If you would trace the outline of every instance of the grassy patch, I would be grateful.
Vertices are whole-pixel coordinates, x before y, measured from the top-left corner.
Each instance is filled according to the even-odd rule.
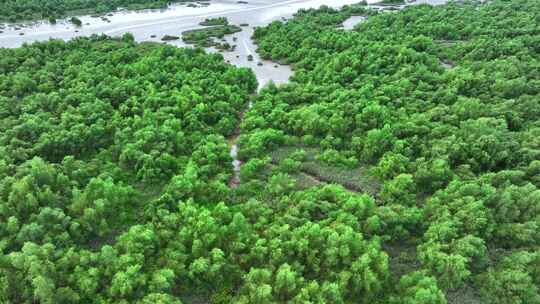
[[[219,17],[215,18],[210,18],[206,19],[202,22],[198,23],[202,26],[217,26],[221,25],[224,26],[229,24],[228,19],[225,17]]]
[[[30,8],[23,12],[18,14],[7,15],[0,11],[0,22],[8,22],[12,23],[19,22],[27,22],[39,20],[46,20],[50,18],[54,19],[54,20],[71,16],[76,16],[102,14],[113,12],[120,8],[117,5],[111,4],[106,1],[81,1],[81,4],[79,8],[69,9],[64,9],[61,7],[65,4],[60,0],[58,5],[59,9],[57,11],[53,10],[47,13],[43,10],[40,11]],[[144,3],[134,3],[124,6],[125,10],[135,11],[147,9],[164,9],[168,8],[170,4],[177,3],[185,3],[190,1],[188,0],[172,0],[170,1],[151,1]]]
[[[367,175],[367,169],[361,166],[353,169],[342,167],[332,166],[315,158],[320,153],[320,149],[313,147],[304,147],[288,146],[279,148],[271,153],[272,163],[278,163],[291,156],[292,153],[298,150],[304,150],[306,153],[305,158],[302,162],[300,168],[301,173],[305,174],[320,182],[339,184],[349,190],[357,192],[364,192],[376,197],[378,192],[379,186],[378,182],[372,177]]]
[[[182,37],[183,41],[189,44],[194,44],[200,47],[205,47],[218,46],[220,43],[213,38],[222,38],[226,35],[231,34],[239,32],[243,29],[235,25],[221,25],[219,26],[214,26],[198,29],[186,31],[182,32]]]
[[[416,250],[416,245],[412,243],[409,244],[405,243],[386,243],[383,245],[384,251],[389,255],[389,266],[392,274],[394,274],[396,278],[398,278],[406,274],[420,269],[421,267],[419,262],[416,257],[417,257]]]
[[[478,293],[478,289],[470,284],[465,284],[464,286],[454,290],[447,291],[445,294],[448,304],[481,304],[482,302]]]
[[[163,41],[169,41],[178,40],[179,38],[178,36],[166,35],[165,35],[160,39]]]
[[[290,176],[296,180],[296,186],[298,190],[304,190],[308,189],[312,187],[319,186],[326,184],[325,182],[319,180],[312,176],[301,171],[300,171],[293,173],[289,174]],[[270,164],[269,170],[267,174],[269,174],[272,170],[276,169],[277,171],[277,166],[273,164]]]

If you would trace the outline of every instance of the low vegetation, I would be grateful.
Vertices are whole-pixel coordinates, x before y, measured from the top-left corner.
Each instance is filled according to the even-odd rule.
[[[540,2],[533,0],[493,0],[486,4],[471,2],[435,6],[415,5],[393,13],[377,13],[361,5],[303,10],[290,19],[254,29],[260,57],[294,65],[291,83],[279,86],[269,83],[256,94],[258,85],[252,70],[227,65],[220,54],[207,54],[200,48],[177,48],[159,43],[136,43],[129,33],[118,39],[102,36],[41,42],[15,49],[0,49],[0,303],[119,303],[152,304],[208,303],[465,304],[540,304],[540,40],[539,36]],[[184,35],[196,42],[224,36],[227,26],[214,26]],[[337,26],[352,15],[370,16],[351,31],[340,30]],[[235,142],[242,165],[234,183],[230,143]]]
[[[189,44],[193,44],[199,47],[206,47],[217,46],[221,44],[214,38],[224,38],[224,36],[236,33],[241,31],[242,29],[235,25],[224,25],[222,26],[210,26],[199,29],[191,30],[186,31],[182,32],[182,40]]]
[[[538,36],[535,20],[540,18],[539,2],[520,0],[434,6],[422,5],[412,6],[396,13],[368,13],[372,16],[351,31],[338,31],[335,27],[351,15],[347,8],[341,11],[325,8],[300,11],[294,19],[257,28],[254,35],[262,57],[295,65],[294,83],[277,88],[271,85],[263,90],[245,116],[239,148],[246,160],[276,153],[285,144],[297,142],[320,149],[326,162],[369,168],[381,185],[377,198],[379,218],[384,224],[384,244],[412,244],[417,248],[411,263],[418,264],[417,270],[402,274],[395,284],[399,298],[381,301],[388,303],[539,303],[540,235],[538,231],[540,212],[536,206],[539,199],[540,146],[535,138],[539,135],[540,87]],[[306,164],[287,160],[286,164],[305,172]],[[307,173],[323,174],[332,171],[320,164],[314,164],[318,170]],[[354,300],[344,291],[340,300]],[[452,63],[451,69],[441,63]]]
[[[383,0],[381,1],[376,3],[375,5],[388,6],[397,5],[401,5],[405,4],[405,0]]]
[[[75,17],[72,17],[70,20],[70,22],[76,26],[80,27],[81,25],[82,27],[82,22],[79,18]]]
[[[225,17],[218,17],[216,18],[212,18],[206,19],[202,22],[199,23],[200,25],[205,26],[217,26],[221,25],[225,26],[229,24],[228,19]]]
[[[26,0],[22,1],[16,0],[4,0],[0,2],[0,20],[4,20],[12,22],[23,20],[44,19],[55,19],[63,17],[73,12],[96,13],[104,13],[116,10],[121,7],[129,9],[162,8],[166,8],[171,2],[182,2],[185,0],[175,0],[171,1],[159,0],[100,0],[91,1],[71,0]]]
[[[180,39],[180,37],[172,35],[165,35],[160,39],[163,41],[172,41]]]

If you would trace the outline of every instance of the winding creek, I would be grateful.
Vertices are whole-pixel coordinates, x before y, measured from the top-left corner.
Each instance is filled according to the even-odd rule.
[[[131,11],[121,10],[102,17],[88,15],[78,16],[84,26],[76,27],[65,19],[53,24],[46,21],[40,21],[23,24],[0,24],[0,47],[12,48],[36,41],[43,41],[53,38],[67,40],[80,36],[86,36],[94,34],[104,34],[112,36],[120,36],[128,32],[132,33],[136,41],[142,42],[146,41],[161,42],[161,37],[168,35],[180,36],[183,31],[200,28],[199,23],[207,18],[216,17],[227,17],[231,24],[247,24],[242,31],[225,38],[230,45],[237,45],[234,51],[221,53],[226,61],[237,66],[251,68],[255,74],[259,83],[259,90],[269,81],[279,84],[286,83],[293,72],[290,66],[284,65],[261,59],[256,52],[256,47],[251,39],[255,27],[266,25],[273,21],[291,18],[296,11],[303,8],[316,8],[325,5],[337,8],[344,5],[356,3],[360,0],[286,0],[282,1],[262,0],[249,0],[245,3],[239,3],[235,0],[213,0],[205,3],[199,2],[188,5],[184,3],[171,4],[167,9]],[[240,182],[240,170],[241,162],[238,158],[237,132],[230,140],[230,153],[233,160],[233,176],[230,182],[230,187],[236,187]],[[343,26],[345,30],[353,28],[357,23],[362,22],[365,18],[357,16],[346,21]],[[446,0],[417,0],[414,4],[424,3],[441,4]],[[190,46],[179,40],[165,42],[180,47]],[[213,48],[206,48],[210,52],[219,52]],[[380,0],[369,0],[368,3],[373,4]],[[248,60],[249,55],[253,56],[253,60]]]

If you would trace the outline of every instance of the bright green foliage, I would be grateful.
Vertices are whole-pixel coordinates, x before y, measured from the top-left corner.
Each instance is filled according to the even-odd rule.
[[[540,280],[539,278],[540,254],[537,249],[535,253],[519,251],[505,258],[495,268],[489,268],[487,272],[479,277],[483,287],[481,292],[489,303],[499,304],[522,303],[540,303],[539,286]]]
[[[207,18],[202,22],[199,23],[200,25],[205,26],[227,25],[230,23],[226,17],[216,17],[214,18]]]
[[[138,302],[141,304],[182,304],[182,302],[178,299],[174,297],[167,294],[156,293],[152,293],[144,297],[142,301]]]
[[[414,181],[412,175],[408,174],[400,174],[393,179],[385,183],[382,189],[380,194],[382,199],[385,203],[392,204],[397,204],[407,206],[414,206],[416,202],[416,196],[415,198],[416,189]]]
[[[257,85],[253,72],[225,64],[221,55],[209,55],[198,49],[182,49],[150,43],[136,44],[130,34],[118,39],[97,36],[65,42],[53,41],[0,51],[0,302],[13,303],[296,303],[407,303],[460,303],[452,296],[473,289],[471,303],[539,304],[540,264],[540,145],[539,2],[531,0],[497,1],[486,3],[454,3],[439,6],[417,5],[392,14],[375,13],[355,4],[338,11],[325,7],[318,10],[301,10],[293,19],[256,29],[254,36],[263,57],[294,64],[295,73],[290,84],[277,87],[271,83],[253,98]],[[239,146],[240,184],[229,187],[232,169],[229,139]],[[371,15],[350,32],[338,25],[353,14]]]
[[[204,28],[189,30],[182,32],[182,40],[187,43],[194,44],[199,47],[206,47],[217,46],[222,45],[213,38],[222,38],[226,35],[234,34],[234,33],[242,31],[241,27],[234,25],[229,25],[227,21],[216,21],[212,20],[207,22],[204,22],[200,25],[213,25]],[[219,23],[215,26],[214,23]],[[223,23],[225,24],[218,24]]]
[[[540,215],[538,182],[540,147],[538,139],[540,85],[538,24],[540,8],[537,1],[506,1],[455,3],[440,6],[414,5],[395,13],[370,13],[370,17],[350,31],[335,29],[352,14],[349,7],[339,11],[326,7],[315,10],[301,10],[291,21],[274,23],[255,30],[254,37],[264,58],[293,64],[295,69],[291,84],[276,88],[271,85],[264,89],[246,116],[244,136],[255,136],[266,130],[283,133],[288,142],[300,142],[312,149],[323,151],[319,158],[337,165],[340,158],[354,159],[350,165],[371,166],[370,172],[378,178],[381,184],[376,212],[383,236],[394,241],[408,241],[417,245],[417,258],[424,272],[414,274],[419,285],[435,285],[446,291],[454,291],[467,284],[486,291],[482,296],[487,301],[490,286],[500,286],[499,303],[537,303],[538,291],[531,281],[538,281],[538,273],[498,265],[489,270],[488,265],[497,265],[504,251],[538,250],[540,243],[538,236]],[[421,287],[432,291],[434,299],[426,296],[425,303],[443,302],[440,294],[429,287]],[[398,292],[410,292],[410,303],[421,302],[407,286]],[[504,295],[506,280],[510,285],[512,280],[520,286]],[[523,293],[523,299],[510,301],[512,294]],[[485,274],[485,280],[475,280],[478,274]],[[244,142],[246,149],[253,148],[248,142]]]
[[[435,279],[421,272],[414,272],[404,276],[401,278],[397,287],[399,295],[391,299],[391,303],[410,304],[446,304],[447,302],[442,291],[437,287],[437,283]]]
[[[51,41],[21,48],[0,50],[1,103],[0,108],[0,142],[4,148],[1,157],[0,196],[1,278],[5,285],[0,298],[16,302],[34,299],[42,303],[102,303],[105,299],[150,302],[149,293],[163,302],[176,289],[181,271],[150,259],[159,250],[160,234],[144,220],[145,213],[152,214],[161,208],[177,209],[179,200],[194,198],[216,202],[230,194],[227,184],[231,169],[229,152],[225,137],[230,135],[238,122],[238,114],[257,85],[251,71],[226,65],[220,55],[207,55],[199,50],[186,50],[151,44],[135,44],[129,36],[119,39],[93,36],[68,42]],[[195,270],[194,277],[200,278],[198,271],[211,276],[205,269]],[[216,251],[213,263],[222,263]],[[222,269],[215,269],[213,273],[220,274]]]
[[[109,12],[121,7],[133,9],[152,8],[164,8],[172,1],[154,0],[99,0],[95,1],[73,0],[31,0],[27,1],[7,0],[0,3],[0,19],[12,21],[34,19],[44,19],[49,18],[54,21],[55,18],[64,16],[71,11],[80,10],[87,10],[99,13]]]

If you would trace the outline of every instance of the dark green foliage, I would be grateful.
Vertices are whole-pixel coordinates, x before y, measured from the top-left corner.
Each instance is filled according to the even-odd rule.
[[[229,24],[228,19],[225,17],[218,17],[216,18],[212,18],[206,19],[202,22],[199,23],[200,25],[205,26],[216,26],[221,25],[225,26]]]
[[[76,17],[72,17],[71,19],[70,17],[70,22],[76,26],[80,26],[79,27],[82,25],[82,21],[80,19]]]
[[[79,0],[27,0],[23,1],[13,0],[5,0],[0,3],[0,20],[8,20],[12,22],[20,20],[55,18],[63,17],[71,12],[84,10],[99,13],[104,13],[113,11],[120,7],[131,9],[156,8],[164,8],[171,2],[179,2],[184,1],[144,0],[97,0],[93,1]]]
[[[414,272],[406,275],[401,278],[397,287],[399,295],[391,299],[390,303],[403,304],[446,304],[447,302],[441,290],[437,287],[437,283],[435,279],[421,272]]]
[[[165,35],[160,39],[163,41],[171,41],[180,39],[180,37],[171,35]]]
[[[278,87],[270,83],[253,97],[257,84],[251,71],[226,65],[221,55],[207,55],[200,49],[182,49],[151,43],[135,44],[132,34],[116,39],[95,36],[70,42],[54,41],[0,51],[0,303],[182,303],[281,303],[439,304],[450,303],[540,303],[540,143],[539,2],[534,0],[494,1],[484,5],[469,3],[438,6],[417,5],[392,14],[370,12],[364,5],[347,6],[341,11],[326,8],[300,11],[293,19],[254,30],[261,57],[294,64],[292,83]],[[240,182],[231,186],[230,142],[239,146]],[[342,22],[354,14],[371,15],[352,32],[337,28]],[[208,41],[207,34],[187,33],[188,37],[201,35],[197,41]],[[451,68],[440,63],[453,62]]]
[[[422,303],[443,303],[436,288],[428,287],[433,283],[445,291],[455,293],[466,284],[485,291],[481,294],[487,303],[538,303],[538,272],[511,264],[516,255],[500,260],[502,252],[538,251],[540,243],[538,231],[540,224],[538,165],[540,146],[537,139],[540,116],[536,115],[540,97],[540,81],[538,47],[538,24],[540,9],[538,1],[494,1],[482,6],[478,3],[454,4],[433,7],[426,5],[412,6],[394,14],[375,14],[351,31],[340,31],[335,28],[351,15],[350,8],[338,11],[326,7],[316,10],[302,10],[285,23],[277,22],[255,30],[254,37],[263,58],[292,64],[295,69],[292,84],[277,88],[271,85],[264,89],[246,116],[243,135],[257,137],[265,128],[280,132],[290,141],[320,147],[322,160],[359,167],[371,166],[370,172],[381,180],[382,187],[378,196],[381,206],[378,212],[385,226],[385,232],[394,242],[406,239],[418,245],[417,258],[424,271],[407,285],[421,284],[422,295],[414,296],[414,287],[400,287],[401,302]],[[290,171],[292,163],[284,162],[279,170]],[[452,68],[443,67],[440,62],[452,62]],[[249,140],[239,150],[252,148]],[[498,289],[490,295],[491,287]]]
[[[209,26],[201,29],[190,30],[182,32],[182,37],[183,41],[189,44],[194,44],[200,47],[206,47],[215,46],[219,44],[214,38],[222,38],[226,35],[233,34],[242,30],[241,28],[235,25],[224,25]]]
[[[155,44],[134,44],[132,34],[118,39],[103,37],[80,38],[67,43],[55,40],[15,49],[0,49],[0,99],[0,140],[2,152],[0,158],[0,279],[3,283],[0,295],[1,302],[80,303],[101,303],[104,299],[167,303],[173,303],[170,293],[176,287],[177,269],[143,262],[145,254],[149,258],[159,247],[156,232],[144,219],[153,206],[176,209],[180,199],[198,197],[203,201],[217,201],[231,194],[226,184],[230,175],[231,162],[225,137],[231,135],[238,121],[239,111],[247,102],[256,85],[255,77],[248,69],[240,69],[224,64],[222,56],[205,54],[200,50],[179,49]]]
[[[540,254],[537,250],[535,253],[520,251],[504,258],[496,267],[490,267],[487,272],[478,277],[483,287],[481,292],[484,297],[489,303],[500,304],[523,303],[540,303],[539,289],[540,279]]]
[[[376,5],[400,5],[405,4],[405,1],[403,0],[383,0],[381,1],[376,3]]]

